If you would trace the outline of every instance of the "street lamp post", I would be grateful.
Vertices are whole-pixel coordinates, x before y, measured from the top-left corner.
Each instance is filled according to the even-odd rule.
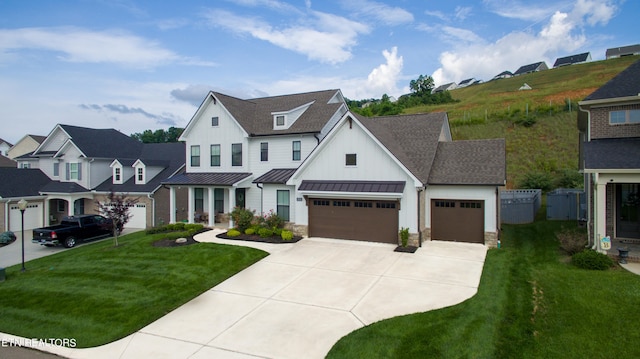
[[[18,203],[18,207],[21,213],[21,218],[22,224],[21,222],[22,228],[21,226],[22,252],[22,267],[21,271],[24,272],[25,270],[25,260],[24,239],[24,213],[27,207],[28,202],[23,198]]]

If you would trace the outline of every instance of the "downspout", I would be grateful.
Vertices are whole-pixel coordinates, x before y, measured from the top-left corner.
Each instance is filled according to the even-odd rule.
[[[152,207],[152,227],[155,227],[155,199],[152,194],[153,193],[148,193],[147,196],[151,201]]]
[[[313,133],[315,134],[313,135],[316,140],[317,140],[317,144],[319,145],[321,140],[319,139],[321,138],[319,138],[317,133]]]
[[[594,183],[594,174],[590,174],[586,176],[583,175],[583,182],[586,177],[589,183],[585,183],[585,188],[587,208],[587,232],[589,232],[593,218],[593,214],[595,207],[595,198],[592,206],[591,198],[593,194],[591,188]],[[585,142],[590,142],[590,111],[584,109],[579,105],[578,107],[579,111],[587,113],[587,130],[586,135]],[[587,235],[588,241],[586,248],[592,247],[591,240],[591,236]],[[593,249],[595,249],[596,244],[596,240],[594,237]],[[584,162],[582,167],[584,172]],[[592,235],[596,235],[593,232]],[[592,229],[595,231],[595,228]]]
[[[425,190],[426,190],[426,185],[423,187],[418,188],[417,193],[417,226],[419,241],[419,247],[423,246],[422,245],[423,237],[422,239],[421,222],[421,198],[420,194]]]
[[[261,197],[260,211],[261,217],[263,214],[263,187],[260,186],[260,183],[256,183],[257,189],[258,187],[261,191],[261,194],[260,199]]]

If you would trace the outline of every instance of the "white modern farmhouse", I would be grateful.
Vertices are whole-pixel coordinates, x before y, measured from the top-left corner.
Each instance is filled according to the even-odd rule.
[[[202,221],[212,226],[219,221],[228,221],[230,212],[237,206],[255,210],[257,214],[276,211],[298,235],[393,243],[397,243],[400,228],[409,228],[413,245],[431,239],[483,243],[491,247],[496,244],[499,232],[499,187],[504,186],[506,177],[505,144],[503,139],[472,141],[452,141],[446,113],[438,113],[366,118],[350,112],[339,89],[314,92],[244,100],[213,92],[209,93],[187,126],[180,139],[186,142],[186,171],[168,179],[163,183],[170,188],[170,213],[176,213],[176,190],[187,188],[189,221]]]

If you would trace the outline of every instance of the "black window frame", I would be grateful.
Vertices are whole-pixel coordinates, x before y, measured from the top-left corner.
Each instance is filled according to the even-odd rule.
[[[213,167],[217,167],[221,166],[221,148],[220,144],[214,144],[210,145],[210,166]],[[214,148],[217,148],[217,154],[214,154]],[[216,163],[217,160],[217,165]]]
[[[357,166],[357,154],[355,153],[349,153],[345,154],[345,166]]]
[[[242,166],[242,143],[235,143],[233,144],[232,145],[232,155],[231,153],[232,159],[232,166],[237,167]]]
[[[260,158],[261,162],[265,162],[268,161],[268,142],[261,142],[260,145]]]
[[[200,158],[201,154],[199,145],[192,145],[190,148],[190,161],[191,167],[200,167]],[[197,150],[197,154],[194,154],[194,150]]]
[[[300,161],[301,159],[301,141],[297,140],[296,141],[292,141],[292,160],[295,161]],[[296,149],[296,145],[297,143],[297,147]]]

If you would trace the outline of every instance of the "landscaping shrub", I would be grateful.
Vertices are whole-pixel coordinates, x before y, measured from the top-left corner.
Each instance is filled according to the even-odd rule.
[[[248,235],[253,235],[255,233],[255,229],[252,227],[248,228],[243,232]]]
[[[551,190],[552,186],[552,178],[549,173],[537,172],[530,172],[525,174],[523,179],[522,179],[519,187],[525,189],[540,189],[544,192]]]
[[[254,216],[254,211],[250,211],[250,210],[238,207],[235,207],[233,211],[231,212],[231,216],[237,228],[242,234],[247,228],[251,227]]]
[[[572,256],[577,253],[582,252],[587,244],[587,235],[584,230],[574,229],[569,229],[563,228],[556,236],[560,244],[560,248],[568,254]]]
[[[242,233],[239,230],[235,229],[229,229],[231,230],[227,231],[227,236],[230,237],[236,237],[240,235]]]
[[[292,232],[288,230],[282,230],[281,234],[281,238],[284,240],[289,241],[293,239],[293,232]]]
[[[572,256],[572,264],[578,267],[583,269],[594,270],[606,270],[613,266],[614,264],[613,260],[606,255],[590,249],[587,249]]]
[[[258,232],[258,233],[261,238],[265,238],[273,236],[273,232],[271,229],[265,228],[261,228]]]
[[[188,223],[186,224],[184,224],[184,229],[191,232],[191,231],[196,232],[204,228],[204,224]]]
[[[400,231],[400,235],[401,241],[402,246],[405,247],[408,245],[409,233],[409,228],[402,227]]]
[[[282,228],[284,225],[284,220],[280,217],[277,214],[277,213],[272,210],[271,209],[268,213],[263,215],[260,219],[260,223],[264,226],[271,229]]]
[[[274,237],[275,236],[281,236],[281,232],[282,233],[284,229],[282,228],[275,228],[273,229],[272,229]]]

